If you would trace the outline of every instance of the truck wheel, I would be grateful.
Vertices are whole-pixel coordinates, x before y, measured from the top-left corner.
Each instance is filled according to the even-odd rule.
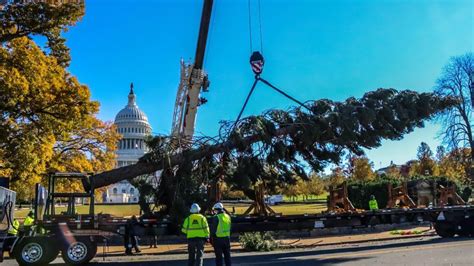
[[[435,224],[434,227],[436,232],[440,237],[445,238],[453,238],[456,233],[455,229],[452,225],[446,224]]]
[[[61,251],[63,260],[69,265],[82,265],[88,263],[95,256],[97,251],[97,247],[96,243],[91,241],[87,239],[76,239],[78,240],[64,247]]]
[[[15,258],[19,265],[43,265],[47,264],[46,260],[47,258],[46,243],[46,239],[34,237],[23,238],[15,247],[13,251]]]

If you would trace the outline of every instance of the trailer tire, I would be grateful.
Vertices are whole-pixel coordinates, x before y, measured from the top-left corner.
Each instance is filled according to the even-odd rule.
[[[440,237],[445,238],[451,238],[455,236],[456,232],[455,227],[449,224],[445,223],[435,223],[434,227],[436,232]]]
[[[70,244],[63,247],[61,251],[62,257],[66,264],[71,265],[82,265],[86,264],[93,259],[97,252],[97,247],[96,243],[92,241],[87,238],[80,238]]]
[[[13,254],[15,258],[19,265],[26,265],[31,266],[48,264],[51,261],[47,261],[51,256],[48,251],[47,246],[47,238],[33,237],[25,237],[18,242],[14,247]]]

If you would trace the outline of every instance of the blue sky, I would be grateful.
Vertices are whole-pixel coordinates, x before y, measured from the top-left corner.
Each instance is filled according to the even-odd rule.
[[[459,55],[474,50],[474,0],[431,1],[375,0],[371,1],[301,0],[261,0],[263,47],[266,65],[262,76],[301,101],[325,98],[341,100],[351,96],[360,97],[367,91],[382,87],[423,91],[431,91],[440,72],[451,56]],[[179,76],[179,59],[192,60],[195,52],[202,2],[197,0],[140,1],[126,0],[88,0],[86,4],[86,16],[66,34],[72,53],[71,71],[83,83],[89,86],[93,98],[101,103],[100,119],[111,121],[126,102],[130,82],[134,82],[139,107],[147,114],[155,133],[169,134]],[[235,119],[254,79],[248,64],[249,52],[248,1],[215,0],[206,54],[205,67],[211,81],[210,92],[203,95],[210,101],[199,109],[196,130],[197,134],[216,135],[221,120]],[[439,126],[428,122],[425,128],[416,130],[400,141],[384,141],[382,147],[366,152],[377,168],[391,162],[402,163],[415,157],[417,147],[421,141],[428,142],[434,151],[439,142],[436,138]],[[294,104],[264,86],[259,86],[252,97],[244,115],[257,114],[272,108],[286,108]],[[253,31],[253,48],[260,48],[257,20],[257,0],[251,0]]]

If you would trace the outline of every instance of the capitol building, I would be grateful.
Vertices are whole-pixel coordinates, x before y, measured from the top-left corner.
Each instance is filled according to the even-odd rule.
[[[118,133],[122,134],[122,138],[118,143],[116,167],[121,167],[136,163],[148,150],[146,146],[145,139],[151,135],[152,130],[147,117],[144,112],[139,109],[136,102],[136,96],[133,90],[133,84],[131,84],[130,92],[128,96],[128,103],[123,109],[119,111],[115,118],[114,125],[115,123]],[[127,181],[125,180],[112,185],[110,185],[104,193],[103,198],[104,203],[138,203],[139,194],[138,190]]]

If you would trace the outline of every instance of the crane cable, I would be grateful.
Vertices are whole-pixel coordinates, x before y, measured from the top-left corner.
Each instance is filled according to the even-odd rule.
[[[253,44],[252,25],[252,17],[251,0],[248,0],[248,17],[249,37],[249,43],[250,51],[252,54],[253,50]],[[258,14],[258,25],[259,29],[260,47],[260,51],[263,55],[263,39],[261,13],[261,1],[257,0]]]
[[[268,81],[260,77],[260,76],[263,71],[265,61],[263,57],[263,45],[261,15],[261,4],[260,0],[258,0],[258,19],[260,39],[260,51],[253,51],[252,28],[251,4],[251,0],[248,0],[249,29],[250,50],[252,54],[250,58],[250,64],[253,71],[255,75],[255,79],[253,84],[238,115],[236,120],[234,122],[230,132],[231,133],[235,130],[247,105],[249,100],[255,89],[258,82],[260,81],[272,89],[306,109],[310,112],[312,112],[311,108],[310,108],[302,102],[291,96],[282,90],[278,88],[272,84]]]
[[[256,0],[258,1],[258,10],[259,26],[260,42],[260,50],[263,55],[263,38],[262,31],[261,14],[261,5],[260,0]]]

